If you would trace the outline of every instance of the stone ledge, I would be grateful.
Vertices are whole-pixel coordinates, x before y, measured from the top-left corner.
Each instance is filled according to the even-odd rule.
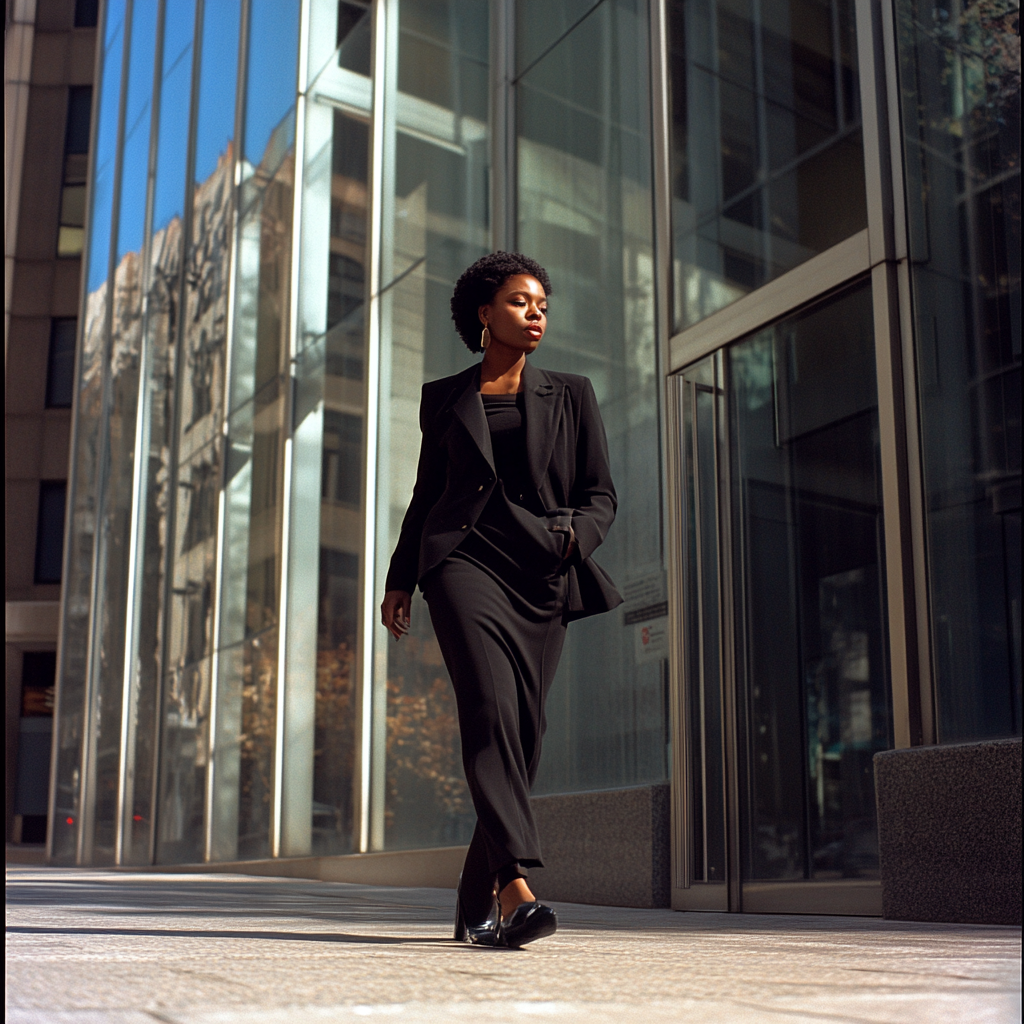
[[[944,746],[913,748],[881,752],[874,757],[881,868],[883,916],[889,919],[956,923],[1021,924],[1021,739],[1010,739]]]
[[[546,868],[530,870],[530,886],[540,899],[598,905],[657,909],[670,906],[670,865],[669,784],[664,784],[568,794],[534,797],[532,803],[538,826]]]
[[[668,908],[670,895],[669,788],[666,784],[532,798],[547,868],[529,870],[530,884],[538,898],[595,905],[643,908]],[[296,857],[243,861],[127,866],[117,870],[176,873],[231,873],[392,886],[456,888],[467,847],[450,847],[347,855]]]

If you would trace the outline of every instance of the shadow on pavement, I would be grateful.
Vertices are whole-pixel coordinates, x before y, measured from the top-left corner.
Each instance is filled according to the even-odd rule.
[[[145,929],[123,928],[7,926],[6,934],[57,935],[101,935],[135,937],[155,937],[160,938],[175,937],[227,939],[297,941],[312,942],[404,945],[409,944],[450,945],[468,948],[475,948],[449,938],[376,936],[339,933],[323,934],[303,932],[208,930],[188,929]]]

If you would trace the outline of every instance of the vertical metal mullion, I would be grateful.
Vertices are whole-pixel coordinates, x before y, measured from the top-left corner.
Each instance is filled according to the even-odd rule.
[[[670,852],[672,888],[689,885],[690,853],[686,827],[685,781],[689,775],[687,757],[689,746],[685,725],[683,642],[682,556],[685,549],[685,535],[680,518],[686,512],[681,501],[683,476],[679,455],[682,424],[683,385],[680,377],[666,377],[667,388],[661,397],[664,404],[659,421],[661,425],[663,552],[667,573],[668,621],[669,625],[668,702],[670,720],[667,725],[672,760],[669,766],[670,792]],[[672,270],[670,91],[667,15],[665,4],[653,0],[648,4],[651,105],[655,326],[655,343],[658,374],[664,374],[670,365],[669,349],[673,320]]]
[[[833,73],[833,87],[835,91],[835,112],[837,128],[837,134],[842,134],[846,127],[846,108],[842,74],[842,55],[840,18],[838,0],[830,0],[830,20]]]
[[[762,257],[766,269],[773,265],[773,230],[771,220],[769,184],[771,174],[769,154],[763,35],[762,0],[751,0],[751,27],[753,35],[753,44],[757,142],[758,148],[758,181],[762,188],[760,200]]]
[[[515,0],[492,0],[490,11],[490,60],[491,152],[490,197],[492,249],[514,249],[516,242],[516,195],[517,189],[516,154],[515,94]]]
[[[308,67],[309,0],[302,0],[300,8],[299,45],[296,92],[295,145],[293,186],[288,333],[288,351],[285,423],[285,443],[283,465],[282,538],[277,687],[277,714],[273,819],[272,856],[281,857],[283,813],[284,809],[284,770],[288,690],[287,686],[290,560],[292,519],[291,515],[296,379],[298,345],[301,209],[303,183],[307,77]]]
[[[920,500],[912,500],[913,490],[920,491],[920,477],[911,481],[910,465],[919,465],[908,449],[918,444],[916,423],[908,417],[907,396],[915,386],[913,364],[904,362],[908,340],[901,335],[910,318],[903,311],[910,297],[900,295],[900,280],[910,280],[898,265],[906,262],[906,238],[902,183],[898,157],[899,136],[893,137],[893,115],[898,118],[892,25],[884,26],[891,13],[871,0],[856,0],[857,51],[861,98],[869,242],[873,303],[885,547],[885,569],[894,745],[899,748],[923,743],[922,693],[931,685],[922,672],[922,640],[918,633],[920,563],[914,552],[921,548],[922,522],[914,523],[914,509],[921,510]]]
[[[123,677],[115,864],[122,864],[125,852],[125,833],[131,831],[126,816],[134,802],[136,718],[135,713],[139,696],[139,687],[134,671],[139,645],[138,622],[141,614],[142,592],[140,575],[145,541],[145,497],[148,485],[149,415],[151,404],[149,378],[151,358],[148,332],[149,310],[148,296],[151,279],[152,219],[154,206],[161,91],[166,0],[158,0],[151,108],[151,125],[147,162],[146,193],[142,248],[140,349],[129,548]]]
[[[133,0],[126,0],[119,93],[117,140],[113,176],[110,234],[111,243],[108,254],[107,287],[104,315],[101,404],[98,449],[96,458],[94,530],[91,572],[89,619],[86,662],[87,670],[80,776],[79,828],[76,861],[81,864],[92,860],[95,817],[89,802],[94,793],[95,752],[94,733],[98,725],[94,716],[100,646],[96,637],[102,621],[97,614],[97,603],[100,597],[99,574],[101,559],[106,490],[105,481],[109,456],[109,421],[112,385],[110,376],[111,340],[115,284],[116,259],[123,160]]]
[[[379,691],[386,697],[386,648],[376,648],[376,609],[379,541],[377,519],[385,524],[389,500],[386,483],[381,487],[380,421],[382,398],[391,376],[383,365],[384,353],[381,291],[390,275],[390,236],[383,231],[385,220],[389,220],[393,199],[393,161],[387,158],[388,149],[394,145],[395,113],[393,98],[397,87],[398,13],[396,0],[373,0],[373,92],[371,118],[371,158],[368,333],[367,342],[364,532],[361,565],[361,630],[358,656],[360,685],[357,691],[358,755],[356,769],[357,851],[383,848],[384,835],[383,722],[376,706]]]
[[[733,585],[732,532],[731,451],[729,441],[728,396],[725,377],[725,349],[719,349],[714,356],[714,404],[715,454],[717,473],[717,497],[720,654],[722,693],[723,768],[726,871],[729,910],[736,913],[742,909],[739,818],[740,795],[739,786],[738,674],[736,668],[735,606]]]
[[[918,398],[918,381],[915,345],[912,282],[910,273],[909,232],[906,204],[906,185],[903,167],[903,134],[894,6],[885,4],[880,12],[882,42],[881,56],[886,87],[889,168],[891,173],[893,236],[896,277],[904,415],[901,426],[905,432],[909,527],[916,615],[916,649],[918,668],[915,690],[920,710],[921,743],[934,744],[937,738],[932,670],[930,601],[927,568],[924,483]]]
[[[696,581],[698,672],[699,718],[701,769],[702,816],[700,825],[702,830],[702,880],[708,881],[707,818],[707,748],[705,699],[706,685],[705,618],[707,613],[704,600],[704,583],[705,571],[703,555],[703,531],[698,433],[699,429],[696,384],[692,381],[686,381],[691,416],[690,457],[692,461],[695,552],[694,576]]]
[[[666,521],[669,532],[669,558],[668,585],[670,645],[669,686],[670,731],[672,755],[670,771],[671,884],[673,888],[685,888],[689,886],[690,858],[687,817],[689,803],[685,786],[688,776],[689,738],[686,722],[684,655],[686,651],[683,616],[685,611],[684,589],[685,525],[686,505],[684,500],[685,453],[683,449],[684,399],[684,384],[680,375],[667,378],[670,469]]]

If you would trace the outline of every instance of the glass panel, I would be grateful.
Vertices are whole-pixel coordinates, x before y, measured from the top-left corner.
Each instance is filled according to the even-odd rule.
[[[373,18],[371,0],[309,0],[308,75],[311,82],[317,82],[318,88],[314,91],[322,94],[321,89],[328,82],[335,83],[346,78],[345,74],[337,75],[339,69],[351,72],[365,80],[362,84],[368,88],[372,61],[372,38]],[[368,100],[354,105],[369,108]],[[326,95],[334,92],[329,88]]]
[[[192,173],[190,235],[184,242],[180,337],[174,367],[177,404],[174,455],[177,494],[172,536],[172,576],[164,686],[171,687],[165,702],[158,856],[166,861],[205,859],[204,827],[212,812],[206,804],[209,731],[214,676],[213,647],[218,502],[223,469],[219,437],[223,421],[228,309],[228,286],[234,194],[233,165],[240,22],[240,0],[203,4],[197,57],[199,61],[194,168],[179,171],[177,164],[168,164],[163,188],[158,180],[155,208],[171,225],[184,204],[179,198],[178,183]],[[169,148],[186,140],[187,123],[169,119],[162,128]],[[183,17],[180,38],[175,45],[184,65],[190,59]]]
[[[933,662],[940,742],[955,742],[1021,735],[1021,314],[1019,9],[1017,4],[899,0],[897,12],[906,179],[922,437]]]
[[[306,107],[299,300],[293,419],[286,655],[285,758],[281,848],[283,855],[348,853],[356,849],[356,799],[360,781],[355,760],[361,699],[357,668],[361,619],[362,552],[364,547],[363,470],[365,450],[369,187],[372,11],[363,0],[315,0],[310,7],[309,67],[315,79],[309,91],[317,99]],[[327,100],[345,105],[345,114]]]
[[[836,297],[765,330],[727,350],[732,436],[735,590],[736,597],[743,876],[748,879],[807,879],[878,878],[878,858],[872,756],[891,745],[887,664],[880,464],[870,285],[863,281]]]
[[[298,54],[299,0],[251,0],[249,16],[249,45],[245,103],[244,159],[249,166],[262,165],[265,171],[273,172],[276,168],[267,166],[268,158],[275,154],[278,161],[294,142],[294,111],[296,96],[296,75]],[[282,136],[280,126],[286,118],[290,118],[288,131]]]
[[[383,230],[382,280],[389,285],[381,304],[381,397],[378,460],[378,593],[383,593],[384,575],[413,489],[420,439],[418,412],[421,383],[464,369],[472,359],[451,328],[449,302],[454,282],[465,268],[489,249],[488,182],[488,6],[466,0],[443,0],[428,4],[407,0],[400,5],[396,134],[386,142],[386,181],[392,182]],[[454,697],[422,596],[414,595],[411,633],[399,644],[388,644],[382,629],[376,634],[388,675],[377,679],[376,741],[385,749],[385,764],[376,764],[373,846],[393,848],[430,847],[468,842],[475,819],[462,771]]]
[[[339,0],[337,7],[337,28],[338,60],[339,66],[365,76],[371,75],[372,54],[371,53],[373,20],[371,3],[367,0]]]
[[[215,745],[215,780],[211,813],[211,860],[267,858],[270,853],[270,843],[276,722],[277,632],[272,626],[261,635],[218,653],[217,718]]]
[[[96,697],[95,801],[92,820],[91,862],[114,860],[120,798],[122,710],[125,688],[125,650],[129,592],[129,567],[134,485],[136,427],[142,331],[142,298],[146,283],[143,272],[143,228],[147,186],[154,56],[157,30],[156,8],[147,4],[133,4],[121,174],[108,374],[105,459],[97,484],[102,515],[98,536],[97,581],[93,618],[97,625],[96,649],[91,668]]]
[[[690,881],[721,882],[726,880],[723,693],[720,577],[720,524],[718,478],[719,422],[722,406],[721,382],[716,379],[716,359],[710,358],[682,373],[680,461],[683,472],[683,514],[684,642],[686,766],[690,781],[688,822]]]
[[[538,366],[584,374],[592,380],[604,417],[619,504],[617,520],[596,558],[618,584],[627,601],[619,611],[574,622],[569,629],[559,671],[549,696],[547,741],[535,789],[542,794],[662,782],[667,776],[666,672],[667,668],[666,587],[662,547],[658,375],[654,336],[654,280],[647,4],[630,0],[606,0],[520,79],[518,98],[518,247],[544,264],[553,282],[548,332],[533,361]]]
[[[176,523],[166,647],[166,666],[161,763],[161,791],[158,820],[157,859],[166,863],[204,860],[203,835],[210,703],[210,658],[213,636],[213,611],[218,495],[221,470],[217,445],[212,444],[196,454],[177,474]]]
[[[127,748],[132,767],[127,777],[125,839],[121,860],[126,863],[149,862],[152,830],[157,729],[161,728],[159,707],[167,609],[166,564],[174,486],[172,458],[175,366],[179,318],[188,123],[195,13],[193,0],[165,6],[156,161],[154,168],[154,218],[149,257],[140,424],[144,433],[137,447],[143,458],[137,515],[138,554],[132,646],[132,744]],[[180,680],[175,678],[174,693],[180,722]],[[178,750],[173,740],[167,737],[171,756]],[[192,492],[179,489],[179,498]],[[168,763],[168,774],[178,769]]]
[[[88,288],[78,373],[75,440],[70,517],[68,568],[63,588],[59,718],[56,741],[58,748],[54,823],[52,831],[52,857],[59,863],[75,862],[79,844],[82,745],[85,725],[85,708],[96,506],[99,437],[103,414],[103,379],[106,347],[107,281],[109,270],[110,237],[121,67],[123,57],[125,0],[112,0],[106,6],[102,42],[96,145],[93,167],[93,194],[89,244],[85,280]]]
[[[277,378],[231,418],[228,442],[228,462],[225,475],[223,551],[221,561],[220,647],[233,649],[218,652],[215,786],[211,840],[214,860],[269,856],[270,837],[270,796],[262,790],[263,781],[272,778],[277,666],[277,621],[279,612],[281,459],[284,400],[281,379]]]
[[[294,155],[293,114],[289,113],[284,121],[278,124],[268,145],[265,161],[254,169],[242,189],[242,203],[238,239],[235,320],[231,357],[231,410],[236,409],[250,399],[260,389],[281,377],[288,355],[287,339],[290,289],[290,255],[293,199]]]
[[[238,51],[240,0],[224,0],[203,7],[201,63],[195,149],[193,208],[185,275],[183,364],[180,368],[179,461],[185,462],[193,452],[211,441],[219,429],[223,406],[231,216],[233,198],[232,169]]]
[[[316,660],[305,671],[306,700],[313,703],[311,804],[302,823],[308,836],[291,840],[308,853],[340,853],[354,850],[354,803],[356,779],[357,671],[361,597],[360,584],[365,525],[364,514],[366,307],[368,299],[369,123],[322,107],[309,112],[307,143],[315,139],[306,173],[306,226],[303,233],[304,263],[316,267],[304,284],[301,304],[304,335],[317,338],[304,349],[299,366],[294,453],[295,476],[293,518],[292,557],[293,573],[291,615],[306,617],[299,605],[318,609],[303,638],[294,633],[296,642],[308,647],[310,626],[316,630]],[[302,685],[292,670],[292,643],[289,647],[289,719],[309,712],[293,707],[293,689]],[[308,543],[312,525],[319,522],[318,546]],[[319,584],[309,573],[314,559],[318,566]],[[289,766],[295,762],[289,746]]]
[[[204,814],[209,747],[210,663],[208,659],[169,672],[165,682],[161,760],[161,793],[158,806],[157,861],[164,863],[201,863],[204,859]]]
[[[671,54],[674,329],[681,330],[862,229],[867,225],[856,59],[853,0],[785,0],[769,4],[743,0],[672,0],[668,9]]]
[[[595,8],[600,0],[518,0],[515,4],[516,26],[516,70],[519,75],[528,69]]]

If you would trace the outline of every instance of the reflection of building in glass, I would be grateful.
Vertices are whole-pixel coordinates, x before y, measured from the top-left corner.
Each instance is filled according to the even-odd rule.
[[[631,836],[616,858],[642,903],[690,909],[881,913],[880,840],[872,758],[892,749],[1020,737],[1020,570],[1019,65],[1015,8],[986,0],[783,0],[595,0],[571,5],[507,0],[244,0],[147,8],[138,0],[108,0],[100,20],[70,476],[48,854],[55,863],[199,863],[332,856],[333,878],[362,853],[386,881],[400,849],[407,876],[444,882],[473,826],[453,698],[423,599],[415,595],[410,636],[389,645],[377,618],[384,573],[416,475],[421,384],[469,365],[447,309],[454,279],[483,252],[516,247],[543,262],[554,280],[550,329],[535,362],[590,377],[602,407],[620,500],[619,519],[598,557],[627,598],[615,613],[573,624],[551,697],[537,805],[554,821],[552,893],[615,901],[586,871],[609,835]],[[68,129],[60,189],[80,189],[81,136]],[[71,246],[76,192],[53,229]]]

